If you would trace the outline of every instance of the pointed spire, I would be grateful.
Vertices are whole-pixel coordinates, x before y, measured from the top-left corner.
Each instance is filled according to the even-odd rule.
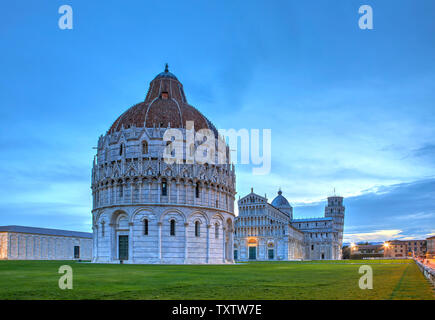
[[[169,72],[168,67],[168,63],[165,64],[165,68],[164,72],[167,73]]]

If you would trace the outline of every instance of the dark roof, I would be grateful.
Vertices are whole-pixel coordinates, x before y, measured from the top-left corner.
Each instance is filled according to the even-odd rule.
[[[169,72],[165,72],[167,71],[160,73],[153,79],[164,78],[171,78],[177,80],[178,80],[176,76],[173,74]]]
[[[49,235],[58,236],[75,237],[88,238],[92,238],[92,233],[84,232],[71,231],[67,230],[52,229],[44,228],[31,227],[23,226],[11,225],[9,226],[0,226],[0,232],[8,232],[27,233],[34,234]]]
[[[196,132],[201,129],[211,129],[217,138],[218,132],[214,125],[198,110],[194,107],[188,104],[184,91],[182,83],[178,80],[176,76],[169,72],[167,65],[165,71],[159,74],[151,81],[145,100],[134,105],[127,110],[117,118],[108,131],[109,132],[117,132],[130,127],[134,126],[138,128],[142,127],[151,128],[157,127],[166,128],[186,128],[186,121],[192,121]]]
[[[293,219],[292,222],[311,222],[322,221],[326,221],[333,220],[332,217],[320,217],[318,218],[307,218]]]
[[[357,244],[355,245],[361,249],[374,249],[383,247],[383,244]]]
[[[282,197],[282,191],[280,190],[277,197],[275,197],[271,204],[272,205],[277,208],[290,208],[291,206],[288,201],[283,195]]]

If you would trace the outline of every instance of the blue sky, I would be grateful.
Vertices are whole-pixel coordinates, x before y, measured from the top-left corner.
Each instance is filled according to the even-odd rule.
[[[272,128],[272,171],[266,176],[252,176],[250,166],[237,165],[237,192],[243,197],[253,185],[255,191],[272,199],[280,186],[289,201],[295,206],[295,217],[323,215],[324,200],[334,189],[346,198],[345,236],[347,240],[385,240],[391,238],[421,238],[435,233],[435,53],[435,3],[431,1],[333,1],[327,0],[291,1],[80,1],[18,1],[0,3],[0,100],[0,225],[16,224],[90,231],[90,173],[96,140],[124,110],[144,99],[149,82],[169,62],[171,71],[183,82],[188,100],[220,128]],[[74,13],[74,30],[58,29],[58,8],[65,3],[71,5]],[[361,4],[371,4],[374,14],[374,30],[360,30],[358,9]]]

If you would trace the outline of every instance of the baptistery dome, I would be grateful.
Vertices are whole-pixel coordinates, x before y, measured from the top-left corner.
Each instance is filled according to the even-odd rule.
[[[166,128],[170,127],[175,128],[184,128],[187,121],[194,121],[195,130],[204,129],[212,129],[217,136],[217,130],[210,121],[195,108],[188,104],[184,91],[183,86],[179,81],[176,76],[168,71],[168,66],[166,65],[165,71],[159,74],[151,81],[145,100],[131,107],[119,117],[110,127],[109,132],[120,131],[123,127],[128,128],[132,126],[153,128],[154,127]]]
[[[214,145],[225,145],[225,155],[230,150],[210,121],[194,107],[188,104],[182,84],[174,74],[170,73],[167,66],[163,72],[158,74],[151,82],[144,101],[133,106],[118,117],[107,132],[100,136],[92,170],[93,220],[94,248],[93,246],[93,262],[120,263],[224,263],[233,262],[233,232],[235,185],[235,170],[227,157],[222,161],[212,161],[219,157],[212,155],[207,162],[197,160],[196,153],[203,140],[198,138],[198,129],[211,129]],[[169,129],[176,129],[182,136],[183,146],[175,151],[182,153],[181,161],[171,162],[167,160],[167,151],[171,141],[165,140],[165,133]],[[193,122],[194,131],[190,126]]]

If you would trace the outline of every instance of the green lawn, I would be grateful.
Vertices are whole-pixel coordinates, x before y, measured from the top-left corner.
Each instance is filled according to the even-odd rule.
[[[232,265],[115,265],[79,263],[68,261],[0,261],[0,299],[266,299],[271,300],[294,299],[435,299],[434,291],[412,260],[390,260],[374,261],[350,260],[352,261],[310,262],[261,262]],[[64,264],[70,265],[73,269],[74,287],[71,291],[58,289],[58,267]],[[361,276],[358,271],[361,264],[369,264],[373,269],[373,290],[361,290],[358,285],[358,281]]]

